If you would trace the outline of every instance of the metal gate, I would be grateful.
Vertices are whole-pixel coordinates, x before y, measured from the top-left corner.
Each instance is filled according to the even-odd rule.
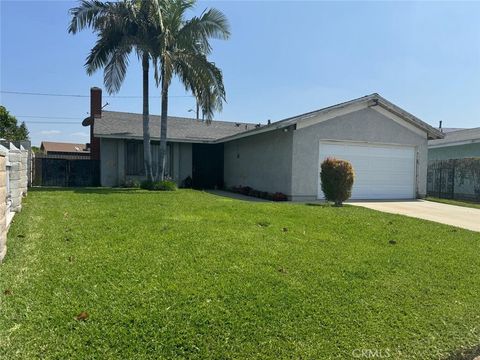
[[[430,161],[428,165],[427,190],[427,195],[442,198],[464,200],[480,202],[480,158],[463,158],[461,159],[437,160]]]
[[[437,197],[441,198],[452,199],[454,198],[455,184],[455,163],[452,161],[436,161],[434,162],[430,162],[428,166],[427,179],[427,191],[428,195]]]
[[[85,187],[100,186],[100,163],[98,160],[82,159],[60,159],[36,157],[34,160],[34,177],[33,184],[39,186],[77,187]]]

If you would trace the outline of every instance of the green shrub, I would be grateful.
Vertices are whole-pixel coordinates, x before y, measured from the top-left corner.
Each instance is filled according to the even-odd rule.
[[[140,186],[142,189],[158,191],[173,191],[177,190],[177,186],[175,182],[170,180],[156,181],[153,182],[148,180],[143,180]]]
[[[145,180],[141,182],[140,187],[142,189],[149,190],[153,190],[154,186],[154,182],[149,180]]]
[[[351,192],[354,180],[354,171],[350,162],[343,160],[338,160],[334,158],[326,158],[321,165],[321,171],[320,175],[321,181],[321,187],[327,201],[331,201],[335,203],[336,206],[341,206],[343,202],[349,199],[351,195]]]
[[[173,191],[177,190],[177,186],[175,182],[170,180],[164,180],[162,181],[154,182],[153,185],[153,189],[151,190],[164,191]]]
[[[140,188],[141,185],[139,180],[133,179],[129,179],[131,180],[126,180],[122,187],[127,188]]]

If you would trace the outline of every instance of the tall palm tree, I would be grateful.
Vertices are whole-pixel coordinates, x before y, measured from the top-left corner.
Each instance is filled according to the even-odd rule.
[[[213,112],[222,110],[222,104],[225,99],[225,92],[221,70],[212,62],[208,61],[207,57],[212,51],[209,39],[228,39],[230,35],[228,20],[221,11],[214,9],[205,10],[201,15],[186,19],[186,12],[192,9],[195,4],[195,0],[164,0],[161,5],[161,11],[162,19],[155,21],[160,27],[153,54],[154,58],[156,79],[161,91],[161,116],[158,178],[163,181],[165,174],[165,160],[167,147],[168,97],[169,87],[174,76],[177,76],[187,91],[191,91],[196,98],[204,115],[210,120],[213,116]]]
[[[109,94],[117,93],[120,89],[126,75],[130,52],[135,51],[142,64],[143,98],[143,131],[144,153],[144,166],[146,178],[153,181],[152,155],[150,142],[151,138],[149,126],[149,67],[151,59],[151,47],[155,38],[159,36],[158,32],[160,28],[156,22],[161,20],[161,14],[158,0],[143,1],[135,0],[124,0],[117,2],[104,2],[96,0],[82,0],[79,6],[70,10],[72,18],[68,29],[69,33],[75,34],[86,28],[91,28],[97,36],[97,40],[86,60],[85,66],[87,73],[91,75],[100,68],[104,68],[104,83]]]

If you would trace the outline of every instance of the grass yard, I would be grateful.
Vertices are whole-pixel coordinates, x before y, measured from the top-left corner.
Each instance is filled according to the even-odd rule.
[[[358,357],[362,349],[396,359],[467,358],[480,350],[480,234],[416,219],[378,212],[355,206],[340,208],[287,203],[244,202],[191,190],[172,192],[150,192],[139,190],[44,190],[30,191],[9,233],[7,258],[0,268],[0,359],[54,358],[59,359],[154,359],[163,358],[314,359]],[[89,313],[86,320],[74,319],[83,311]]]
[[[464,207],[476,208],[480,209],[480,203],[476,202],[466,201],[454,200],[439,198],[431,197],[427,197],[426,200],[436,202],[443,203],[451,205],[463,206]]]

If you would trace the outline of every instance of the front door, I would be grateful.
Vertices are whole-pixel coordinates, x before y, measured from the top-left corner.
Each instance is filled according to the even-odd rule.
[[[223,188],[223,173],[224,153],[223,144],[192,144],[192,175],[193,187],[197,189],[206,189]]]

